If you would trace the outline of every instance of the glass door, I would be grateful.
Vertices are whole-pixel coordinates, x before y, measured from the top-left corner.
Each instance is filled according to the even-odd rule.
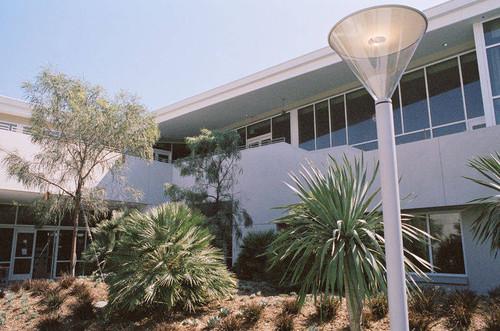
[[[15,240],[13,253],[11,259],[11,265],[14,265],[10,272],[10,280],[19,280],[31,278],[33,259],[35,238],[36,234],[35,230],[23,230],[19,229],[15,231]]]
[[[53,256],[55,243],[56,231],[41,230],[37,230],[34,255],[33,266],[32,278],[34,279],[38,278],[45,279],[52,278],[52,273],[54,261]]]

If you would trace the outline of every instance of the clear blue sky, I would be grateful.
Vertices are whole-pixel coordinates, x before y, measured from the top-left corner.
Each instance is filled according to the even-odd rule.
[[[327,46],[327,33],[338,20],[356,10],[379,4],[390,3],[406,4],[422,10],[443,2],[439,0],[401,0],[385,1],[353,0],[280,0],[229,0],[225,1],[211,0],[130,1],[126,0],[76,1],[0,0],[0,94],[15,98],[22,99],[21,81],[33,79],[41,67],[50,64],[59,70],[75,76],[84,77],[93,83],[101,85],[111,93],[124,89],[139,95],[149,110],[154,110],[286,61]]]

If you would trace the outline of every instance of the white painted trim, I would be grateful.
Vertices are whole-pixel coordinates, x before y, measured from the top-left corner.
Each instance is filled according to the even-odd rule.
[[[289,112],[290,114],[290,129],[291,145],[295,147],[299,147],[299,143],[298,130],[299,132],[298,125],[298,109],[294,109]]]
[[[486,126],[488,127],[496,125],[495,118],[490,79],[488,66],[488,62],[484,38],[483,22],[473,23],[474,39],[475,43],[480,82]]]

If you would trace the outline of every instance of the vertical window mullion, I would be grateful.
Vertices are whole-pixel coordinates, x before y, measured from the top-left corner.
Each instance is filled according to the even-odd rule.
[[[329,146],[332,147],[332,127],[331,118],[332,116],[331,111],[331,107],[330,102],[331,104],[331,99],[327,99],[328,111],[329,130]]]
[[[402,95],[400,83],[398,81],[397,88],[399,92],[398,95],[399,99],[400,111],[401,117],[400,115],[401,129],[401,133],[402,135],[405,134],[404,122],[403,117],[403,110]]]
[[[465,97],[465,93],[463,81],[462,68],[460,56],[457,56],[458,61],[458,65],[460,81],[461,91],[462,95],[463,105],[464,117],[467,124],[468,117],[467,114],[467,107]],[[466,130],[468,130],[468,128],[466,125]]]
[[[426,217],[426,221],[427,233],[428,234],[427,238],[429,255],[429,262],[431,265],[431,273],[435,273],[434,268],[433,258],[432,249],[432,240],[430,236],[431,235],[430,226],[430,217],[427,213]]]
[[[347,118],[347,111],[346,94],[348,93],[344,93],[343,95],[344,105],[344,116],[345,120],[346,136],[346,145],[350,145],[349,138],[349,128]]]
[[[430,105],[429,92],[428,86],[427,71],[427,66],[423,68],[424,72],[424,79],[425,85],[426,97],[428,109],[429,131],[430,137],[431,138],[433,137],[432,132],[432,126],[433,128],[432,122]],[[425,128],[424,131],[425,133]]]
[[[316,104],[313,104],[313,123],[314,141],[314,150],[317,150],[317,143],[316,122]]]

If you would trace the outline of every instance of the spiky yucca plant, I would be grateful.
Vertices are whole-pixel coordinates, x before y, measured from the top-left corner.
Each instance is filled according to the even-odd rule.
[[[232,274],[226,268],[221,250],[210,246],[213,237],[203,225],[205,217],[180,203],[171,203],[159,206],[147,213],[132,212],[120,226],[120,234],[114,251],[108,255],[107,267],[111,272],[109,292],[109,309],[113,311],[121,311],[140,312],[155,309],[162,309],[166,311],[177,309],[192,311],[198,306],[205,303],[210,299],[223,298],[229,295],[236,281]]]
[[[468,161],[467,165],[480,173],[487,180],[464,177],[480,185],[493,190],[496,194],[483,198],[476,199],[470,202],[476,204],[472,209],[478,214],[473,223],[472,228],[476,242],[481,244],[489,240],[490,242],[490,252],[496,258],[500,249],[500,154],[497,152],[483,157],[479,156]]]
[[[338,293],[346,297],[351,330],[361,330],[363,304],[375,294],[387,291],[382,215],[380,211],[380,202],[375,201],[380,189],[372,188],[378,169],[378,163],[375,165],[371,176],[369,176],[362,157],[351,164],[345,155],[342,163],[338,163],[334,158],[330,156],[330,163],[325,165],[323,173],[314,163],[309,163],[310,170],[305,167],[300,177],[290,174],[295,186],[289,185],[300,201],[284,207],[285,215],[275,221],[285,226],[273,244],[271,252],[274,263],[287,259],[291,261],[287,273],[291,275],[293,283],[300,284],[299,303],[303,305],[307,293],[313,293],[314,297],[331,295]],[[404,223],[403,232],[408,239],[423,241],[425,233]],[[405,256],[405,262],[407,270],[416,272],[424,277],[423,273]],[[413,259],[429,267],[427,262],[411,253],[405,252]]]
[[[269,267],[268,256],[264,255],[267,251],[269,247],[276,237],[275,233],[272,229],[265,231],[250,231],[243,239],[240,247],[241,251],[234,266],[234,269],[240,279],[258,281],[267,280],[268,277],[267,272],[267,268]]]

